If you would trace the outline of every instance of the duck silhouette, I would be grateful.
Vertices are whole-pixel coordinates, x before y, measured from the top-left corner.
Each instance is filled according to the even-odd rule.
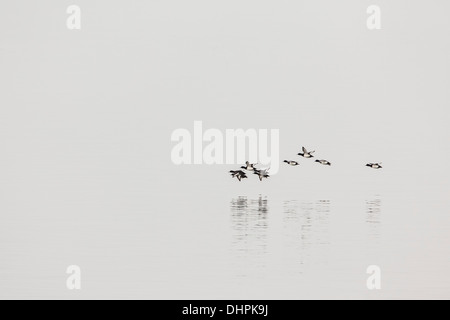
[[[383,163],[368,163],[370,164],[366,164],[366,166],[374,169],[379,169],[384,168],[380,165]]]
[[[323,165],[326,165],[331,166],[331,163],[329,161],[325,160],[316,160],[315,162],[319,163]]]
[[[241,170],[242,169],[249,171],[253,171],[257,168],[255,168],[256,164],[252,164],[248,162],[250,161],[246,161],[246,166],[241,166]]]
[[[312,158],[315,156],[311,155],[316,151],[310,151],[309,153],[305,147],[302,147],[302,151],[304,152],[300,153],[297,154],[305,158]]]
[[[255,169],[254,174],[258,175],[260,181],[261,181],[265,178],[269,178],[270,177],[269,173],[269,169],[263,169],[259,170],[256,170]]]
[[[232,178],[236,178],[240,181],[245,178],[248,178],[246,174],[246,173],[241,170],[232,170],[228,172],[231,174]]]

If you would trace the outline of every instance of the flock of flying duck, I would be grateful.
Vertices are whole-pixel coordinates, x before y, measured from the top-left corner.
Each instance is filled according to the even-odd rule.
[[[232,178],[236,178],[240,181],[245,178],[248,178],[247,174],[244,170],[251,172],[256,175],[258,175],[260,181],[266,178],[270,178],[269,173],[270,168],[264,169],[256,169],[256,164],[252,164],[246,161],[246,165],[241,167],[242,170],[231,170],[230,173]],[[302,146],[302,152],[297,154],[305,158],[314,158],[313,154],[315,151],[308,152],[306,148]],[[382,169],[381,163],[370,163],[365,166],[375,169]],[[284,160],[284,162],[291,166],[297,166],[300,164],[296,161],[290,160]],[[322,165],[331,166],[330,162],[326,160],[316,160],[316,162]]]

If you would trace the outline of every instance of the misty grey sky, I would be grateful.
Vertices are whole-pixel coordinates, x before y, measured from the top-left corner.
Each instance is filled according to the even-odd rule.
[[[390,226],[400,226],[413,210],[425,210],[416,216],[418,226],[425,218],[430,236],[439,226],[448,225],[449,162],[450,44],[449,2],[443,1],[355,1],[270,1],[264,0],[194,1],[52,1],[10,1],[0,6],[0,213],[0,252],[9,262],[0,273],[0,279],[14,296],[56,296],[65,294],[52,287],[39,291],[44,279],[57,282],[55,274],[78,258],[99,272],[107,264],[117,263],[131,275],[133,268],[124,262],[132,254],[119,243],[135,244],[134,233],[147,234],[142,226],[158,221],[185,221],[207,218],[208,210],[228,216],[228,200],[241,195],[255,196],[262,194],[281,200],[303,195],[331,199],[353,195],[363,201],[367,195],[382,194],[396,211]],[[171,133],[178,128],[192,129],[195,120],[203,121],[204,128],[231,129],[280,129],[280,159],[300,160],[299,168],[281,167],[279,174],[261,184],[255,177],[239,184],[226,173],[235,166],[175,166],[171,161]],[[82,12],[82,29],[71,31],[66,28],[66,7],[73,4],[80,5]],[[381,6],[382,30],[369,31],[366,26],[366,9],[371,3]],[[331,168],[323,167],[296,156],[303,145],[334,164]],[[100,262],[90,258],[103,250],[109,234],[120,252]],[[86,296],[108,294],[106,275],[98,285]],[[169,241],[150,248],[164,252],[181,250]],[[385,165],[383,171],[370,171],[364,164],[380,161]],[[449,246],[449,237],[444,240],[428,238],[430,246]],[[402,209],[396,198],[422,201]],[[175,224],[170,233],[183,235],[183,224]],[[121,283],[138,283],[138,277],[126,280],[119,277]],[[129,212],[147,212],[146,219]],[[125,237],[120,240],[111,235],[117,232]],[[34,284],[34,289],[25,289],[27,283]],[[34,278],[32,270],[44,276]],[[0,289],[0,298],[9,295]],[[219,195],[227,200],[217,203]],[[121,223],[127,230],[118,231]]]

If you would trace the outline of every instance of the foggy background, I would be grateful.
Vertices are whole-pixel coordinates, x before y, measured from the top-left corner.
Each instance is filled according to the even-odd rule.
[[[449,107],[450,5],[447,1],[253,1],[104,1],[58,1],[9,1],[0,7],[0,298],[59,298],[63,299],[98,298],[176,299],[425,298],[450,298],[449,211]],[[192,131],[196,119],[207,129],[280,129],[280,158],[300,161],[300,167],[281,166],[279,173],[261,183],[254,175],[240,183],[227,173],[241,165],[174,165],[171,160],[171,132],[182,127]],[[66,288],[67,266],[80,265],[82,272],[82,291],[71,291]],[[377,264],[382,269],[382,290],[368,291],[366,267]],[[81,30],[66,29],[66,8],[73,3],[81,7]],[[381,30],[368,30],[366,8],[373,4],[381,6]],[[325,167],[296,155],[303,146],[316,151],[316,158],[330,160],[332,167]],[[382,161],[383,170],[366,168],[365,163]]]

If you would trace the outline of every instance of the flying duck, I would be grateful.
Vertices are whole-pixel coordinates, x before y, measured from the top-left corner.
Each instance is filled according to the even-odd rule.
[[[374,169],[380,169],[382,168],[381,163],[370,163],[365,166],[370,167]]]
[[[259,170],[254,170],[254,174],[258,175],[261,182],[263,179],[264,178],[268,178],[270,177],[268,173],[269,169],[263,169]]]
[[[229,171],[232,177],[232,178],[236,178],[235,177],[240,181],[245,178],[247,178],[247,177],[246,173],[240,170],[233,170]]]
[[[255,165],[256,167],[256,164],[252,164],[248,162],[250,161],[246,161],[246,166],[241,166],[241,170],[242,169],[249,171],[254,171],[256,170]]]
[[[331,166],[331,163],[329,161],[325,160],[316,160],[315,162],[319,163],[323,165],[326,165]]]
[[[295,161],[292,161],[284,160],[284,162],[292,166],[296,166],[300,164],[299,163]]]
[[[302,147],[302,151],[304,152],[300,153],[297,154],[305,158],[313,158],[313,155],[312,155],[315,151],[308,152],[305,147]]]

